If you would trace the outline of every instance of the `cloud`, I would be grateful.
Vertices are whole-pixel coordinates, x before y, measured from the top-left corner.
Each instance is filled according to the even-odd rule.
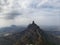
[[[9,5],[8,6],[4,5],[6,6],[1,6],[0,19],[1,23],[0,24],[2,26],[6,26],[14,24],[17,25],[26,25],[30,23],[34,20],[38,25],[60,25],[59,23],[60,21],[60,0],[11,0],[10,2],[9,0]],[[3,23],[2,24],[2,22],[3,22]],[[5,25],[5,23],[6,23],[6,24]]]
[[[6,19],[14,19],[16,16],[21,15],[23,15],[18,11],[12,11],[4,15],[8,15],[6,17]]]
[[[60,3],[60,0],[41,0],[43,1],[39,0],[37,1],[35,0],[31,3],[30,7],[32,8],[39,9],[45,9],[43,8],[50,9],[60,9],[60,5],[59,7]]]
[[[37,8],[46,3],[47,2],[49,1],[47,0],[40,0],[36,1],[38,0],[33,0],[30,6],[33,8]]]

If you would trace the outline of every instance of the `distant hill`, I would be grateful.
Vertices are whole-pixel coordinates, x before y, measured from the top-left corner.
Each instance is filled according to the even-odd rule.
[[[38,25],[34,23],[34,20],[33,23],[28,25],[28,26],[25,30],[21,32],[15,33],[11,35],[3,37],[0,38],[0,45],[60,45],[60,39],[59,39],[53,35],[50,34],[43,31]]]
[[[23,31],[26,27],[22,26],[11,25],[10,27],[6,27],[0,28],[0,33],[10,33],[19,32]]]

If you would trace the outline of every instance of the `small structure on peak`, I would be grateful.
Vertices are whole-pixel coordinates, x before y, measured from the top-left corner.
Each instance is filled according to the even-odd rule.
[[[33,24],[35,24],[34,20],[32,23]]]
[[[39,27],[33,20],[32,23],[28,25],[29,30],[31,28],[38,28],[36,27],[40,28]]]

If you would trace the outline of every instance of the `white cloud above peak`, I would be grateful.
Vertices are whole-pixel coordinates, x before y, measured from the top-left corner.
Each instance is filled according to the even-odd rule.
[[[32,20],[36,21],[37,24],[45,25],[60,25],[59,23],[60,21],[60,0],[5,0],[8,1],[9,2],[8,5],[4,5],[2,4],[6,4],[8,3],[3,3],[3,2],[4,0],[3,1],[1,0],[0,0],[1,2],[0,7],[0,23],[1,21],[0,25],[3,26],[6,25],[4,26],[8,25],[6,26],[14,24],[18,25],[25,25],[23,24],[28,23],[32,21]],[[45,21],[46,24],[44,24]],[[2,24],[2,22],[3,22],[3,23]],[[11,23],[8,23],[9,22]],[[55,23],[54,24],[54,22],[55,22]],[[5,24],[5,23],[6,23],[7,24]],[[19,23],[20,23],[21,24],[19,24]],[[58,23],[59,24],[57,24],[57,23]],[[3,25],[3,24],[4,24],[4,25]]]

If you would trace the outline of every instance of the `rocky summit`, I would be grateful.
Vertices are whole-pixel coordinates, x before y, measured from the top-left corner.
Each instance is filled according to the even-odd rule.
[[[27,30],[22,31],[24,32],[20,38],[21,39],[18,39],[15,45],[45,45],[46,43],[45,39],[43,38],[41,34],[42,34],[42,30],[38,27],[40,26],[37,26],[34,22],[33,20],[33,23],[29,25],[26,29]]]

